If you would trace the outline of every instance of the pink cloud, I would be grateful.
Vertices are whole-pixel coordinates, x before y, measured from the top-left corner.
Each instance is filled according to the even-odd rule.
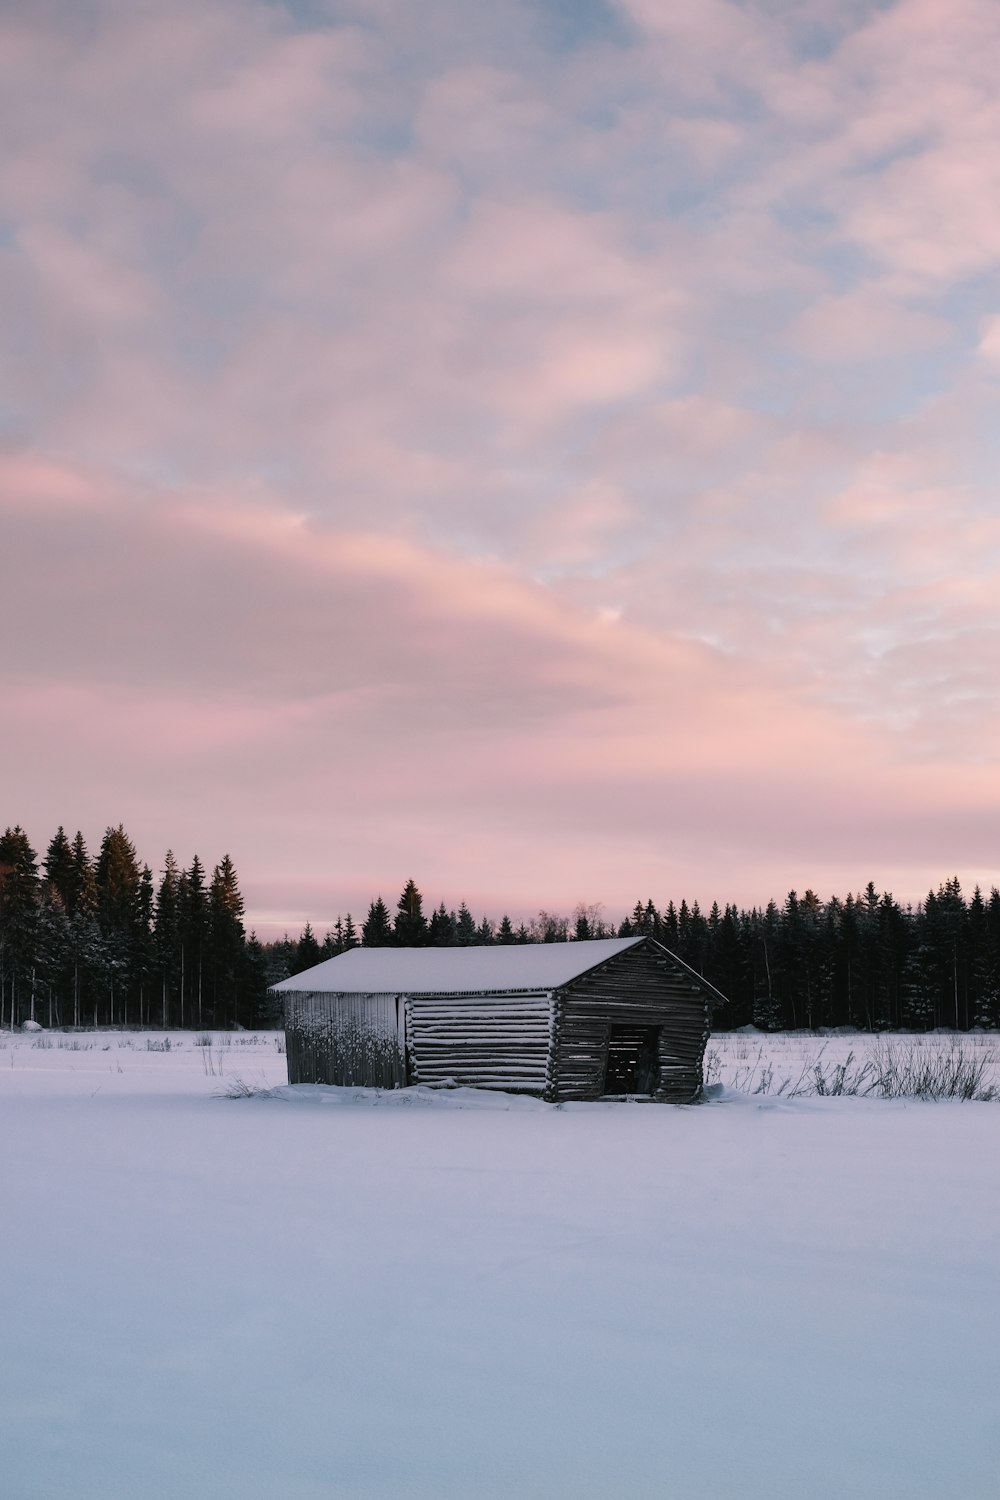
[[[153,858],[169,843],[210,858],[231,847],[259,913],[282,912],[282,892],[301,891],[303,917],[354,908],[401,867],[453,902],[462,895],[493,910],[598,898],[625,906],[642,889],[709,894],[711,868],[731,896],[749,900],[748,870],[798,867],[821,847],[824,870],[843,867],[856,840],[858,858],[881,860],[880,847],[907,845],[911,810],[919,799],[930,861],[951,853],[946,818],[967,831],[972,812],[989,828],[998,814],[990,766],[966,766],[955,792],[955,760],[945,750],[905,768],[887,737],[800,696],[766,672],[689,641],[620,621],[613,626],[494,565],[469,566],[403,541],[340,533],[222,495],[138,512],[124,500],[88,503],[85,532],[74,529],[80,501],[68,477],[45,510],[6,510],[4,595],[17,613],[46,586],[66,599],[73,635],[40,616],[30,644],[4,661],[5,693],[15,726],[4,749],[12,784],[25,788],[30,825],[85,819],[66,804],[86,808],[96,824],[121,816]],[[47,550],[28,545],[32,525],[60,542]]]
[[[864,288],[842,295],[824,295],[800,314],[788,331],[788,343],[807,358],[823,363],[844,364],[876,359],[897,358],[937,347],[954,337],[954,329],[943,319],[909,309],[876,288]]]
[[[232,849],[260,911],[332,914],[411,872],[448,899],[511,907],[687,893],[760,900],[785,885],[856,883],[871,874],[912,895],[953,868],[985,870],[997,820],[989,769],[996,756],[995,300],[986,285],[996,254],[996,7],[959,0],[944,27],[935,4],[761,7],[628,0],[621,37],[579,33],[551,48],[522,6],[370,5],[325,24],[249,0],[172,0],[158,8],[18,5],[0,21],[0,317],[0,515],[4,600],[31,628],[0,646],[6,701],[18,708],[2,754],[18,817],[44,838],[50,823],[125,818],[147,852]]]
[[[992,363],[1000,363],[1000,315],[993,315],[986,321],[979,344],[979,352],[987,360]]]

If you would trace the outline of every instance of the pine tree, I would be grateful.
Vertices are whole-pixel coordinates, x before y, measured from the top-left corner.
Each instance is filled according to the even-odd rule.
[[[993,886],[986,908],[984,970],[983,981],[984,989],[981,1004],[982,1025],[994,1029],[1000,1025],[1000,890]]]
[[[935,989],[931,975],[932,955],[925,918],[925,907],[917,910],[913,941],[901,977],[901,1004],[903,1024],[915,1030],[929,1030],[934,1025]]]
[[[855,995],[860,1003],[865,1030],[873,1030],[880,1024],[882,1009],[878,993],[879,947],[879,896],[873,882],[869,881],[864,892],[857,895],[855,905],[858,938]]]
[[[138,986],[139,1014],[139,1024],[148,1026],[150,1022],[150,1008],[149,987],[155,968],[155,946],[153,930],[154,916],[154,894],[152,873],[148,865],[144,863],[140,871],[137,933],[133,956],[133,976]]]
[[[61,999],[71,991],[73,935],[68,909],[74,886],[74,860],[72,847],[61,824],[56,834],[50,842],[43,862],[44,878],[39,889],[38,926],[36,936],[36,955],[38,983],[45,988],[48,1010],[48,1025],[62,1024]]]
[[[320,946],[308,919],[298,942],[296,952],[296,972],[300,972],[313,967],[321,961]]]
[[[465,902],[461,901],[455,926],[455,938],[457,945],[464,946],[474,945],[476,941],[476,924]]]
[[[295,971],[295,962],[297,946],[286,933],[282,939],[268,944],[264,950],[266,963],[266,975],[267,985],[271,986],[291,976]]]
[[[92,995],[96,1022],[98,974],[101,943],[96,917],[97,895],[95,871],[82,834],[78,829],[71,844],[71,866],[64,900],[70,923],[70,934],[72,977],[72,1010],[74,1027],[82,1026],[84,1002]]]
[[[988,920],[987,909],[981,889],[977,883],[967,910],[967,937],[969,996],[969,1013],[972,1025],[982,1030],[992,1026],[992,1000],[988,979]]]
[[[106,829],[96,867],[97,913],[102,930],[107,932],[120,931],[128,934],[132,932],[138,919],[140,874],[135,847],[122,827]]]
[[[154,951],[160,979],[161,1026],[165,1029],[170,1025],[173,995],[177,993],[180,979],[180,879],[177,864],[172,851],[168,850],[165,857],[163,872],[157,893],[154,922]]]
[[[423,914],[421,895],[412,878],[407,880],[398,902],[394,930],[394,940],[396,945],[406,947],[426,946],[429,938],[427,922]]]
[[[876,1025],[885,1028],[902,1025],[902,977],[909,946],[909,928],[903,911],[890,892],[884,892],[880,899],[878,911],[877,994]]]
[[[61,824],[50,842],[43,863],[43,868],[46,881],[59,898],[65,911],[70,912],[74,893],[75,879],[75,865],[73,848]]]
[[[265,1026],[280,1024],[282,1016],[281,1003],[278,998],[268,993],[267,956],[254,931],[251,931],[244,948],[242,959],[242,1004],[251,1024]]]
[[[713,972],[708,976],[729,1002],[725,1010],[715,1015],[714,1023],[721,1027],[734,1028],[750,1023],[752,1019],[752,993],[740,994],[745,988],[745,975],[744,950],[741,938],[738,910],[734,905],[726,905],[716,932]]]
[[[0,839],[0,1025],[4,1014],[4,996],[7,995],[11,1030],[25,1017],[35,1019],[35,968],[34,961],[35,933],[38,917],[39,885],[35,853],[23,829],[19,826],[8,827]]]
[[[240,982],[242,974],[245,938],[243,919],[244,905],[234,865],[227,853],[214,868],[208,898],[209,932],[209,953],[212,976],[213,1020],[216,1025],[239,1025]],[[316,958],[318,962],[319,949],[316,943]]]
[[[509,915],[505,914],[502,917],[497,930],[496,939],[497,944],[502,945],[511,945],[515,943],[516,938]]]
[[[782,1023],[781,1005],[777,966],[780,926],[778,910],[774,901],[770,901],[764,913],[757,913],[757,943],[761,961],[757,974],[754,1004],[754,1025],[764,1031],[779,1029]],[[682,931],[688,917],[686,903],[682,901],[679,915],[679,927]]]
[[[70,922],[58,892],[47,879],[41,886],[35,931],[34,957],[35,987],[39,1002],[47,1006],[47,1026],[62,1025],[60,996],[67,985],[67,976],[71,946]]]
[[[692,950],[691,914],[686,899],[682,898],[677,915],[676,944],[675,951],[685,962],[691,964],[693,955]]]
[[[107,997],[109,1024],[114,1025],[117,1017],[124,1026],[129,1024],[129,996],[136,954],[141,938],[140,874],[135,847],[121,826],[106,829],[99,854],[95,874],[97,901],[97,918],[102,940],[102,970]]]
[[[348,912],[345,920],[343,936],[343,951],[348,951],[361,945],[351,913]]]
[[[388,910],[382,898],[378,897],[370,906],[368,914],[362,928],[362,945],[369,948],[390,946],[393,941],[393,930]]]
[[[82,833],[77,831],[71,846],[72,862],[72,870],[68,890],[65,898],[67,910],[72,918],[81,912],[88,917],[96,916],[97,898],[95,872]]]
[[[819,1024],[818,1017],[821,993],[820,974],[821,969],[820,956],[823,928],[823,912],[821,899],[811,888],[807,888],[800,903],[800,939],[801,943],[800,976],[804,989],[801,1014],[807,1027],[812,1028]]]
[[[948,1024],[958,1029],[969,1026],[967,963],[967,912],[959,880],[956,875],[939,889],[938,901],[945,979],[942,1009]]]
[[[443,901],[432,913],[428,927],[428,939],[431,946],[440,947],[452,946],[455,942],[456,920],[453,914],[449,913]]]
[[[687,961],[697,973],[703,974],[706,966],[706,956],[708,944],[708,925],[698,901],[694,900],[691,907],[689,925],[688,954]]]
[[[805,958],[801,919],[801,909],[797,892],[793,889],[788,893],[778,926],[771,958],[772,967],[777,966],[782,980],[781,989],[783,998],[787,997],[788,1011],[793,1029],[801,1018],[804,1022],[808,1008],[799,1008],[800,1001],[808,991],[808,983],[805,971]]]
[[[199,1029],[204,1025],[204,965],[209,923],[208,901],[205,889],[204,867],[196,854],[189,869],[181,874],[178,884],[178,897],[181,970],[180,977],[180,999],[181,1023],[183,1027],[186,1004],[189,1015],[192,1009]]]

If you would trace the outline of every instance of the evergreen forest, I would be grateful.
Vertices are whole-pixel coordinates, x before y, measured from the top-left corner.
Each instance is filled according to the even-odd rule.
[[[571,941],[649,933],[728,997],[712,1018],[716,1030],[753,1025],[763,1030],[848,1027],[866,1029],[1000,1028],[1000,890],[965,896],[957,878],[948,879],[916,906],[903,906],[871,883],[860,893],[821,900],[812,890],[747,910],[715,902],[706,913],[696,901],[639,902],[621,922],[608,921],[600,905],[579,906],[571,917],[542,911],[528,924],[474,917],[464,900],[455,911],[442,903],[428,912],[414,880],[407,880],[393,911],[378,895],[358,928],[349,912],[319,939],[308,922],[300,935],[262,944],[244,925],[244,903],[233,862],[227,854],[209,872],[197,856],[183,869],[168,850],[157,880],[121,825],[108,828],[93,856],[79,831],[71,839],[60,826],[40,859],[20,825],[0,835],[0,1027],[16,1027],[29,1020],[48,1027],[245,1028],[279,1024],[279,1009],[267,988],[282,978],[356,946],[448,946]]]

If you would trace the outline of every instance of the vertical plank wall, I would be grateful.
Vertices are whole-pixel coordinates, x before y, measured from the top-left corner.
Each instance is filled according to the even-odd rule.
[[[284,995],[286,1048],[289,1082],[396,1088],[406,1084],[402,1004],[393,994],[339,994],[289,992]]]

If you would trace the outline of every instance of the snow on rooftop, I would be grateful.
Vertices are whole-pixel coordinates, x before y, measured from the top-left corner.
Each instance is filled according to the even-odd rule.
[[[566,983],[643,940],[637,937],[564,943],[442,948],[356,948],[273,985],[274,990],[320,993],[438,993],[476,991],[550,989]]]

